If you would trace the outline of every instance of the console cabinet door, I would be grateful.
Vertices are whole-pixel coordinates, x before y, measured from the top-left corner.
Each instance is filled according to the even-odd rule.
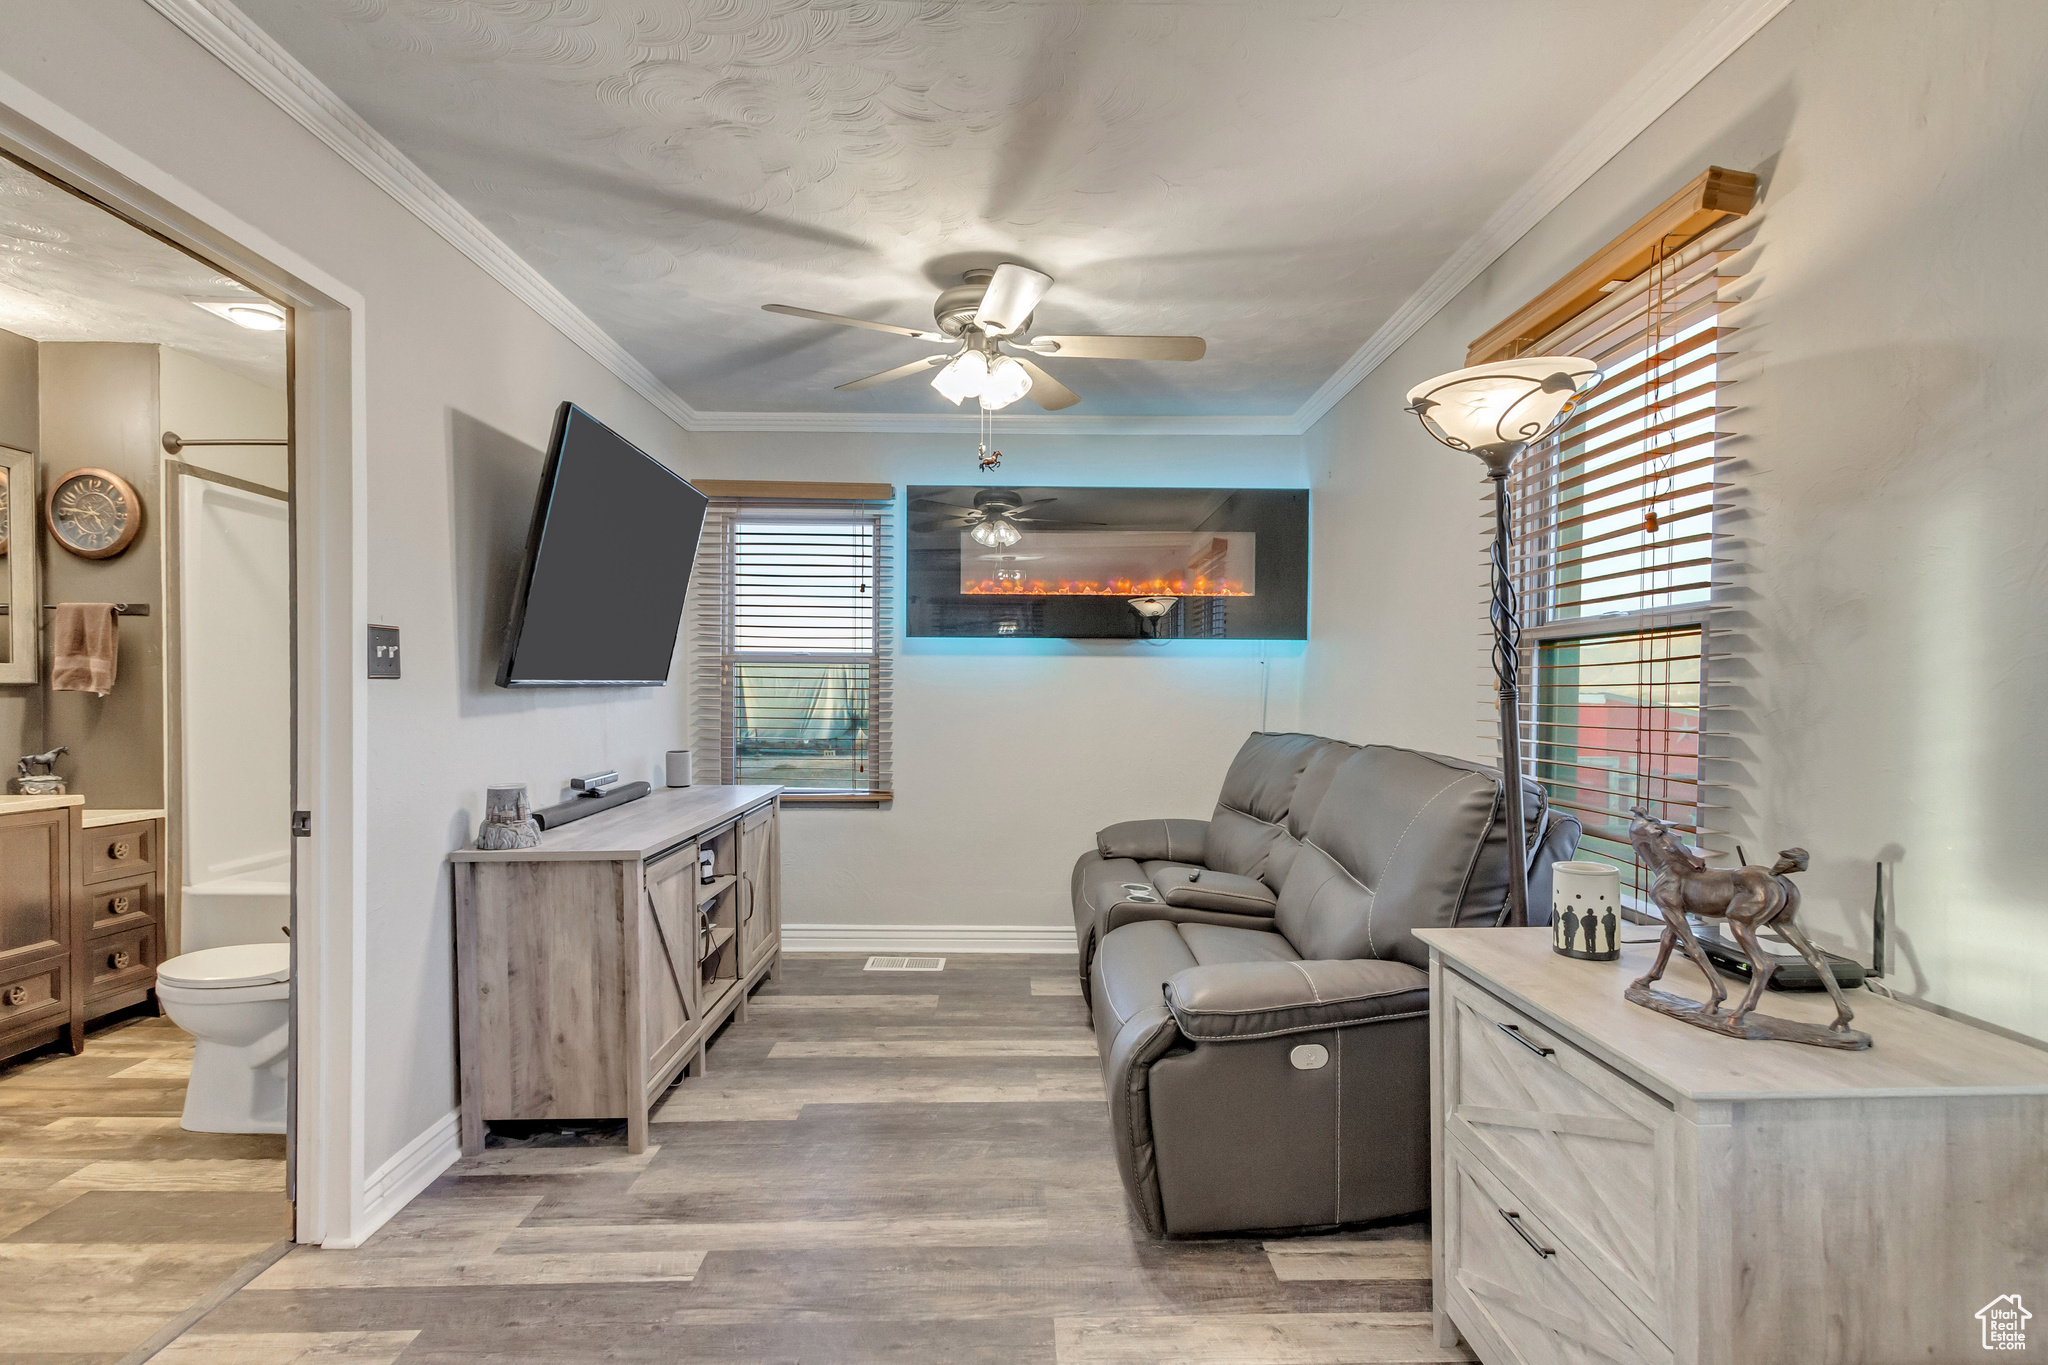
[[[70,809],[61,808],[0,817],[0,971],[63,952],[71,945],[69,841]]]
[[[693,843],[646,865],[642,914],[639,992],[648,1075],[652,1075],[675,1055],[700,1012],[694,949],[694,907],[691,900],[698,884],[697,848]]]
[[[739,860],[740,877],[739,898],[741,961],[741,973],[750,972],[779,938],[779,824],[776,807],[772,804],[746,815],[741,822]]]

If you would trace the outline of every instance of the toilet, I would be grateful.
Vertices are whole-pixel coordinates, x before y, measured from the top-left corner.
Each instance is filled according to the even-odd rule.
[[[157,971],[157,995],[169,1017],[196,1039],[181,1127],[196,1132],[284,1134],[285,1128],[286,1072],[289,1035],[290,944],[283,941],[212,947],[164,961]]]

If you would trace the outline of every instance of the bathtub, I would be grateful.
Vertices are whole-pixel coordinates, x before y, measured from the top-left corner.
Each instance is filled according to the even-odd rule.
[[[190,953],[209,948],[256,942],[285,941],[290,917],[291,894],[287,863],[279,861],[276,865],[256,868],[231,877],[183,887],[181,902],[181,941],[175,952]]]

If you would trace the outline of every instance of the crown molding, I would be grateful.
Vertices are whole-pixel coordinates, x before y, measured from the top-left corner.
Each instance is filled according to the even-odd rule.
[[[153,7],[685,431],[961,433],[979,429],[973,415],[804,412],[699,412],[645,366],[229,0],[146,0]],[[1000,419],[1005,427],[1051,435],[1302,435],[1493,262],[1782,9],[1791,0],[1715,0],[1496,212],[1291,416],[1014,416]]]
[[[1006,437],[1016,432],[1040,436],[1159,435],[1290,436],[1300,434],[1293,414],[1262,416],[1087,415],[1061,416],[1004,413],[996,416],[997,431]],[[704,432],[790,432],[972,434],[980,432],[979,410],[960,414],[777,412],[699,412],[691,429]]]
[[[1789,4],[1792,0],[1716,0],[1657,54],[1464,243],[1295,414],[1294,430],[1302,435],[1503,254]]]

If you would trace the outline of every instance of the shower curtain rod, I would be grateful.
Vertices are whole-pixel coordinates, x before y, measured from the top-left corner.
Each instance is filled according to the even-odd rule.
[[[147,617],[152,613],[149,604],[115,603],[114,614],[118,616],[137,617]],[[0,603],[0,616],[9,615],[9,605]],[[56,611],[55,604],[43,604],[43,611]]]
[[[166,452],[175,455],[187,446],[285,446],[290,443],[285,439],[243,438],[227,438],[206,440],[183,438],[172,432],[165,432],[162,436],[162,445]]]

